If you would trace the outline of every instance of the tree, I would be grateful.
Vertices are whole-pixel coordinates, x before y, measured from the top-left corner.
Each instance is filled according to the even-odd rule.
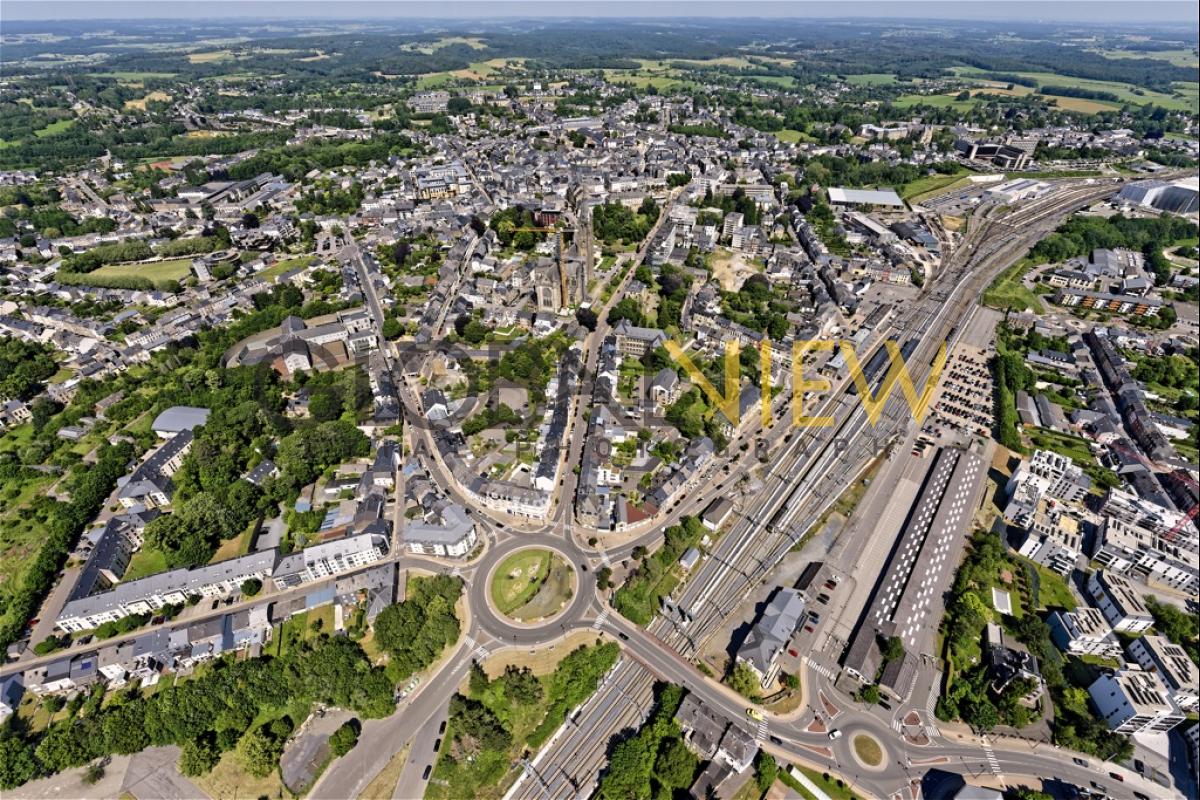
[[[241,583],[241,594],[245,597],[252,597],[258,595],[262,588],[262,581],[256,578],[250,578]]]
[[[862,689],[860,695],[863,702],[872,705],[878,705],[881,699],[881,694],[877,685],[873,684],[869,684]]]
[[[679,738],[671,737],[662,739],[654,764],[654,776],[662,785],[673,788],[684,789],[692,784],[699,759],[691,753]]]
[[[255,777],[262,778],[268,776],[276,769],[282,750],[280,743],[270,736],[263,728],[259,727],[244,734],[238,742],[236,749],[236,755],[239,763],[247,773]]]
[[[471,101],[468,98],[460,96],[450,97],[447,103],[447,112],[452,115],[456,116],[470,112],[472,107]]]
[[[760,793],[765,794],[775,782],[778,776],[778,764],[771,755],[760,749],[755,758],[754,762],[756,783]]]
[[[596,572],[597,587],[602,590],[611,588],[612,584],[611,580],[612,576],[612,571],[610,567],[604,567]]]
[[[32,746],[15,734],[0,730],[0,789],[10,790],[31,780],[38,773],[38,765],[35,760]]]
[[[759,677],[745,662],[738,661],[728,679],[728,685],[740,694],[750,700],[756,701],[761,697]]]
[[[381,332],[385,339],[394,340],[400,337],[404,332],[404,327],[402,323],[394,317],[387,317],[384,321],[381,330]]]
[[[202,737],[195,739],[190,739],[182,745],[178,766],[181,773],[186,776],[195,777],[206,774],[214,768],[220,760],[221,754],[214,737]]]
[[[503,677],[505,693],[514,703],[525,705],[532,705],[538,702],[543,696],[543,690],[540,683],[529,667],[517,667],[513,665],[507,665]]]
[[[329,744],[331,751],[336,758],[346,755],[357,743],[361,727],[357,720],[352,719],[344,723],[330,735]]]
[[[590,331],[595,331],[598,323],[598,316],[591,308],[581,307],[576,310],[575,316],[579,324]]]
[[[880,635],[879,639],[880,651],[884,663],[900,660],[904,657],[905,653],[902,640],[897,636],[885,637]]]

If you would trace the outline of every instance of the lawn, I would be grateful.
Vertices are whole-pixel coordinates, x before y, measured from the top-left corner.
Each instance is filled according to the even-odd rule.
[[[852,743],[855,752],[858,758],[865,764],[869,766],[877,766],[883,761],[883,752],[879,742],[872,737],[864,734],[860,734],[855,736]]]
[[[279,261],[270,267],[255,274],[255,277],[270,282],[279,276],[291,270],[301,267],[306,267],[312,263],[317,257],[313,255],[306,255],[298,257]]]
[[[892,73],[862,73],[864,74],[847,75],[844,79],[846,83],[857,86],[878,86],[889,85],[897,83],[896,75]]]
[[[167,260],[105,265],[87,274],[103,278],[144,278],[153,282],[184,279],[190,274],[192,261],[190,257]]]
[[[493,603],[501,613],[510,614],[530,601],[542,586],[550,572],[551,561],[554,557],[550,551],[538,549],[521,550],[509,556],[500,563],[496,569],[490,588]]]
[[[168,569],[165,554],[161,551],[148,545],[144,545],[141,549],[133,555],[121,582],[128,582],[136,579],[163,572]]]
[[[804,766],[791,766],[779,772],[783,782],[801,794],[802,797],[817,800],[802,785],[788,774],[788,769],[799,770],[831,800],[854,800],[857,796],[840,780],[827,773],[822,773]]]
[[[757,76],[749,76],[748,80],[761,84],[784,89],[790,89],[795,88],[797,82],[795,78],[791,76],[783,76],[759,75]]]
[[[234,752],[230,751],[223,754],[217,765],[207,774],[190,779],[207,795],[215,800],[254,797],[284,797],[284,788],[278,769],[261,779],[251,776],[242,769]]]
[[[1036,294],[1022,284],[1022,277],[1034,265],[1030,259],[1022,259],[1001,273],[982,295],[982,304],[1003,310],[1018,311],[1030,310],[1038,314],[1044,314],[1044,307]]]
[[[1026,565],[1027,570],[1031,569],[1037,576],[1036,581],[1037,585],[1036,598],[1030,598],[1030,603],[1041,609],[1062,609],[1073,610],[1078,604],[1078,600],[1072,593],[1066,581],[1060,575],[1041,565],[1021,559]],[[1031,594],[1034,593],[1031,585]]]
[[[904,200],[915,201],[918,197],[931,196],[946,190],[949,186],[965,181],[965,176],[969,174],[966,169],[960,169],[952,174],[936,174],[922,177],[902,186],[899,192]]]
[[[913,94],[904,94],[892,102],[895,107],[901,109],[906,109],[921,105],[925,105],[936,108],[953,108],[965,112],[978,102],[974,99],[962,101],[956,99],[957,93],[944,94],[921,95]]]
[[[808,142],[815,141],[812,137],[802,131],[791,129],[784,129],[773,132],[777,139],[786,143]]]
[[[41,138],[60,133],[70,128],[74,123],[74,119],[60,119],[34,132],[34,136]]]

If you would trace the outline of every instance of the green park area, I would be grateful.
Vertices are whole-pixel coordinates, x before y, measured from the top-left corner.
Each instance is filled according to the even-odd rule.
[[[190,274],[192,258],[177,258],[155,261],[106,265],[88,274],[95,278],[143,278],[155,283],[162,281],[181,280],[185,278]]]

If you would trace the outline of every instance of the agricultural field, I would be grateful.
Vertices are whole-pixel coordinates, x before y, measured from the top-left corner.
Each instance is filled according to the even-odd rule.
[[[864,74],[847,75],[843,78],[845,82],[856,86],[875,86],[892,85],[899,82],[896,75],[892,73],[862,73]]]
[[[196,52],[188,53],[188,61],[193,64],[215,63],[235,60],[236,57],[231,50],[216,50],[218,51]]]
[[[1189,67],[1195,68],[1200,66],[1200,57],[1195,49],[1180,48],[1172,50],[1152,50],[1144,51],[1117,49],[1098,50],[1092,51],[1111,59],[1152,59],[1166,61],[1176,66]]]
[[[1016,75],[1038,81],[1039,87],[1050,86],[1063,86],[1110,93],[1116,96],[1120,102],[1138,104],[1154,103],[1170,110],[1200,111],[1196,104],[1196,92],[1200,90],[1193,84],[1191,96],[1187,96],[1186,85],[1181,91],[1186,96],[1171,95],[1119,82],[1094,80],[1041,72],[1017,72]],[[1107,109],[1115,106],[1111,102],[1079,98],[1071,98],[1048,95],[1043,96],[1057,99],[1059,107],[1070,110],[1082,110],[1082,108],[1073,108],[1064,101],[1081,100],[1095,104],[1103,104]],[[955,68],[956,73],[965,78],[983,71],[974,68]],[[1015,86],[1014,90],[1030,87]],[[1081,113],[1094,113],[1089,110]]]
[[[173,99],[171,95],[161,91],[151,91],[142,98],[134,100],[127,100],[124,104],[124,108],[145,111],[148,102],[167,102]]]

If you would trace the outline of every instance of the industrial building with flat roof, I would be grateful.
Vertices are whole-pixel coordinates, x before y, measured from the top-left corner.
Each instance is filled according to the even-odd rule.
[[[899,636],[907,650],[928,651],[930,636],[935,635],[942,612],[942,597],[951,583],[964,543],[963,535],[973,518],[987,471],[985,459],[973,451],[944,447],[937,453],[916,501],[911,507],[886,569],[874,589],[871,603],[854,634],[843,663],[847,672],[860,681],[873,682],[881,660],[876,636]]]

